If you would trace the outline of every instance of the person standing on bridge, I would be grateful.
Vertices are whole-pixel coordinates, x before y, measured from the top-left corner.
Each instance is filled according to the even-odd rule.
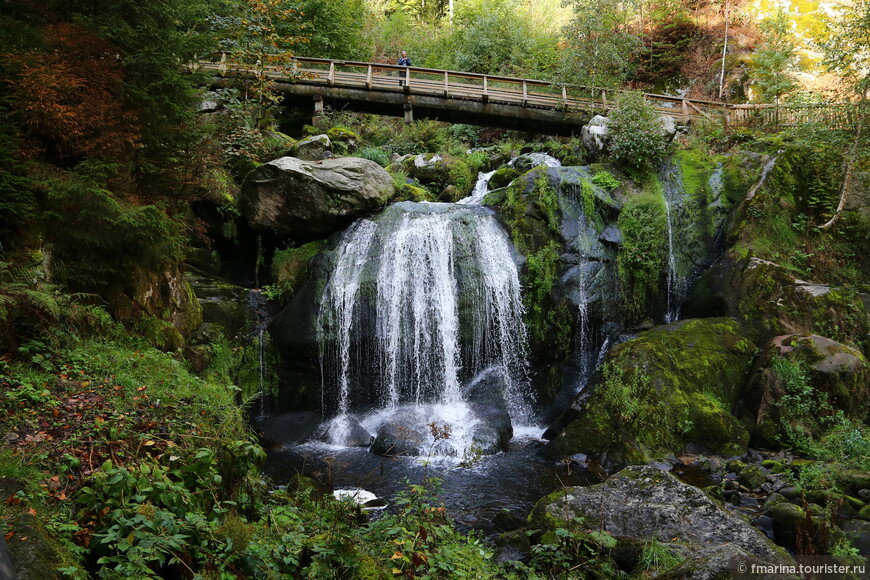
[[[411,60],[407,55],[407,51],[402,51],[400,59],[398,61],[398,65],[408,67],[412,66]],[[408,74],[408,70],[406,69],[402,71],[401,70],[400,74],[404,79],[399,81],[399,86],[404,86],[405,82],[404,78],[406,78]]]

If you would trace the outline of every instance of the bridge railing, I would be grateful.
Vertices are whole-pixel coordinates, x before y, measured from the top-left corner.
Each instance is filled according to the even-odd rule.
[[[419,67],[407,67],[391,64],[294,56],[284,66],[266,69],[270,77],[284,81],[380,91],[402,91],[406,93],[559,110],[567,112],[597,112],[606,113],[614,108],[620,95],[631,91],[576,85],[565,85],[541,80]],[[791,106],[779,105],[732,105],[721,102],[647,93],[640,94],[661,113],[670,115],[683,122],[705,119],[729,128],[742,127],[773,129],[799,125],[810,121],[821,122],[833,128],[845,128],[854,120],[854,106],[848,104]],[[216,53],[211,63],[199,63],[204,67],[224,74],[252,72],[246,68],[232,65],[227,53]]]

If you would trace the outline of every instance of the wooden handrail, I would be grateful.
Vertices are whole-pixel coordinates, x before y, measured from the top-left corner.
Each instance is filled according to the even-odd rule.
[[[477,99],[485,103],[490,102],[565,110],[612,109],[615,95],[631,93],[633,91],[557,83],[540,80],[420,67],[409,67],[392,64],[292,56],[292,79],[287,79],[286,68],[272,67],[266,71],[272,79],[319,84],[324,82],[322,74],[326,73],[326,83],[330,86],[361,86],[374,91],[401,90],[407,94],[436,94],[445,98]],[[712,120],[711,113],[719,115],[731,126],[739,121],[756,122],[754,118],[746,117],[755,111],[762,115],[771,111],[775,113],[775,119],[763,118],[763,125],[795,124],[799,112],[818,108],[833,109],[850,106],[850,103],[793,105],[749,104],[728,104],[723,102],[647,93],[639,93],[660,111],[670,112],[686,121],[696,117]],[[199,64],[213,68],[223,75],[229,72],[250,72],[242,67],[233,67],[229,53],[223,52],[214,54],[211,62]],[[391,75],[406,73],[404,86],[386,86],[384,73]],[[544,89],[549,92],[535,92],[531,88]],[[415,75],[414,85],[411,89],[411,75]],[[357,73],[345,69],[361,69]]]

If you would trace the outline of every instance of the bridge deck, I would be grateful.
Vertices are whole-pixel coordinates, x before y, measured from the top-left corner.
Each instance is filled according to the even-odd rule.
[[[539,123],[578,125],[585,123],[591,114],[605,114],[613,108],[621,91],[579,86],[564,86],[545,81],[416,67],[403,67],[388,64],[295,57],[285,67],[267,67],[266,74],[278,82],[278,90],[295,95],[407,105],[446,112],[461,112],[467,116],[510,117],[529,124]],[[690,123],[703,119],[732,128],[740,126],[779,128],[817,121],[832,127],[848,127],[854,107],[843,105],[778,106],[770,105],[731,105],[720,102],[643,93],[644,98],[660,112],[673,116],[680,123]],[[234,65],[226,53],[221,53],[219,60],[198,65],[201,69],[214,71],[223,76],[246,76],[256,73],[252,69]]]

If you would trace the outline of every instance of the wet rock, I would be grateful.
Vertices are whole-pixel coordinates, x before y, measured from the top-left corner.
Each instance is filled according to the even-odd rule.
[[[803,509],[794,504],[788,503],[778,503],[771,508],[768,513],[772,520],[776,543],[792,550],[796,549],[796,541],[799,527],[806,521],[806,515]]]
[[[787,554],[751,525],[720,507],[700,490],[681,482],[672,475],[648,466],[636,466],[627,468],[600,484],[589,487],[574,487],[549,495],[538,502],[529,517],[529,527],[533,529],[550,529],[556,526],[565,526],[576,517],[584,518],[584,526],[605,530],[621,542],[642,542],[650,538],[678,538],[687,553],[701,553],[714,545],[728,544],[748,556],[758,558],[768,564],[794,562]],[[672,577],[713,577],[714,574],[702,575],[701,569],[719,569],[719,557],[694,565],[697,575]]]
[[[403,410],[398,412],[381,424],[370,449],[372,453],[387,456],[420,456],[422,446],[430,439],[421,426],[423,419],[418,413],[411,410]]]
[[[586,389],[592,391],[578,418],[569,423],[547,446],[546,452],[557,459],[579,452],[589,454],[603,464],[645,463],[647,453],[679,453],[690,445],[724,455],[743,454],[749,436],[739,420],[723,409],[733,408],[740,395],[745,379],[745,370],[754,353],[754,345],[739,334],[737,321],[729,319],[707,319],[703,320],[685,320],[648,331],[611,349],[605,363],[620,371],[617,375],[596,375]],[[672,352],[692,352],[691,357],[684,357],[674,366]],[[630,396],[634,404],[629,408],[619,402]],[[635,374],[634,369],[643,369],[643,375]]]
[[[325,152],[331,152],[331,142],[329,136],[322,134],[307,137],[301,140],[294,145],[291,150],[291,155],[302,160],[313,161],[322,160]]]
[[[623,239],[621,230],[617,227],[613,225],[609,225],[600,233],[599,239],[601,242],[617,246],[621,245]]]
[[[860,419],[865,413],[870,402],[870,371],[862,354],[858,351],[828,338],[816,335],[784,335],[770,339],[757,363],[747,389],[745,404],[754,420],[750,444],[768,448],[777,448],[784,437],[780,404],[790,387],[777,369],[782,360],[799,370],[805,378],[807,388],[822,395],[835,409],[842,410],[848,418]],[[820,435],[827,427],[819,421],[823,418],[815,414],[806,414],[791,420],[801,422],[801,429],[812,435]]]
[[[380,208],[395,196],[395,188],[392,177],[376,162],[354,157],[331,159],[316,162],[303,160],[293,157],[284,157],[260,166],[249,175],[242,190],[240,206],[248,222],[255,231],[301,241],[320,239],[342,229],[358,218]]]

